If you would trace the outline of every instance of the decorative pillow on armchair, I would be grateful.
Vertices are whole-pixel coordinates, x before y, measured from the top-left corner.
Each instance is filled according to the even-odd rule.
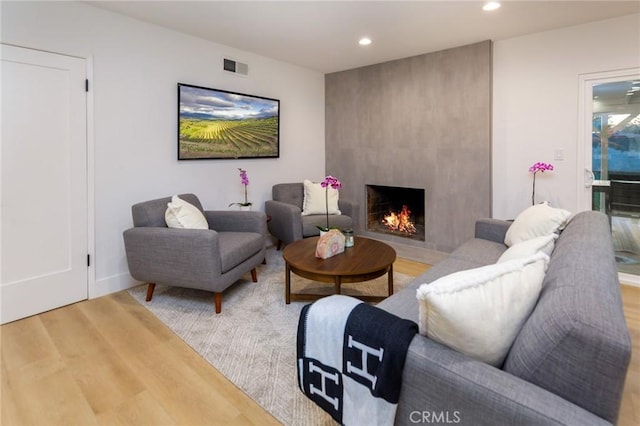
[[[302,215],[323,214],[327,213],[331,215],[340,215],[341,213],[338,207],[339,194],[337,190],[330,188],[322,188],[321,183],[314,183],[308,180],[304,180],[304,195]]]
[[[549,258],[546,254],[541,252],[529,257],[457,272],[440,278],[429,284],[422,284],[416,292],[419,303],[419,329],[420,333],[459,352],[497,367],[501,366],[513,342],[536,305],[542,286]]]
[[[504,242],[509,247],[520,242],[528,240],[536,237],[549,235],[555,233],[559,233],[566,225],[571,216],[570,212],[562,209],[550,207],[546,202],[529,207],[519,214],[507,231]]]
[[[195,206],[180,198],[175,194],[167,205],[167,209],[165,213],[165,220],[169,228],[209,229],[208,223],[202,212]]]

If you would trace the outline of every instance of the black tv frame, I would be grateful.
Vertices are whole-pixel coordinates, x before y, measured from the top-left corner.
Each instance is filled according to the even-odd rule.
[[[248,158],[279,158],[280,150],[280,101],[276,99],[230,91],[187,84],[177,83],[178,95],[177,154],[179,160],[241,159]]]

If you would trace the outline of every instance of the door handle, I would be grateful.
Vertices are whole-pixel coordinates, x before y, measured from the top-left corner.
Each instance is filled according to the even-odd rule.
[[[593,173],[590,169],[585,168],[584,173],[584,184],[585,188],[589,188],[592,187],[595,177]]]

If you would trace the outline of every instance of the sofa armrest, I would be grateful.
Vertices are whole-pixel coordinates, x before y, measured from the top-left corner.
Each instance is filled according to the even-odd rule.
[[[505,236],[508,229],[511,226],[512,222],[503,220],[487,218],[477,219],[475,226],[475,237],[478,238],[500,243],[504,243]]]
[[[203,211],[211,229],[221,232],[254,232],[266,236],[266,214],[258,211],[237,211],[221,210],[217,211],[209,210],[210,211]]]
[[[196,288],[207,288],[207,284],[213,279],[221,275],[221,261],[218,242],[218,233],[212,230],[190,229],[178,229],[158,227],[134,227],[124,231],[123,236],[128,265],[131,276],[139,281],[155,283],[170,283],[174,285]]]
[[[268,226],[269,232],[276,238],[286,244],[303,238],[302,229],[301,209],[294,205],[273,200],[269,200],[265,202],[265,213],[271,217]]]
[[[338,199],[338,207],[342,214],[348,216],[352,219],[353,223],[353,230],[359,230],[359,220],[360,212],[359,204],[348,200]]]
[[[518,425],[583,424],[596,425],[609,423],[580,407],[528,382],[489,365],[472,359],[420,335],[416,335],[411,343],[404,370],[401,394],[396,417],[395,425],[414,425],[423,421],[426,416],[443,416],[460,425],[494,425],[507,424]]]

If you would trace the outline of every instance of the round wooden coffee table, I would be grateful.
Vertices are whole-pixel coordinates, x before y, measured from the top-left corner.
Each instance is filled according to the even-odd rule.
[[[327,259],[315,258],[315,250],[319,237],[312,237],[296,241],[286,246],[283,252],[283,257],[285,261],[285,295],[286,305],[292,300],[313,300],[327,295],[301,294],[291,294],[291,287],[290,276],[291,272],[304,278],[325,283],[333,283],[335,287],[335,294],[341,294],[341,284],[368,281],[388,273],[388,295],[393,295],[393,263],[397,257],[394,249],[383,242],[363,237],[356,236],[353,247],[346,248],[344,252]],[[361,300],[370,301],[381,301],[386,296],[358,296]]]

